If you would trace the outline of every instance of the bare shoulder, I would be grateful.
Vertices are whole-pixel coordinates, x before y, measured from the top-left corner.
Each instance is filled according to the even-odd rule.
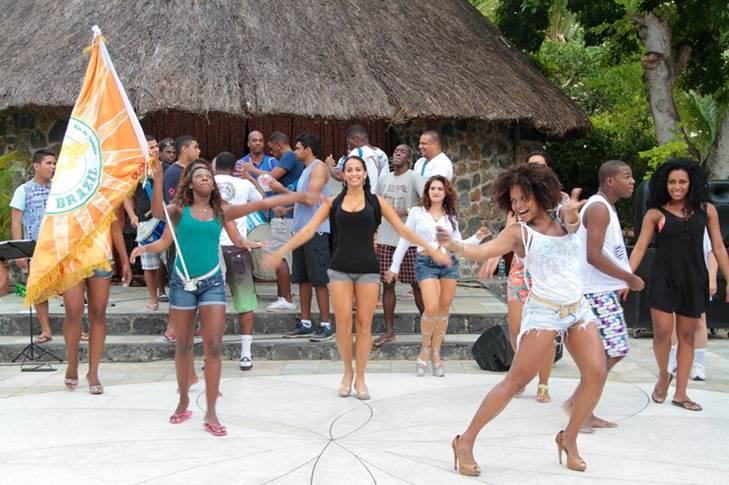
[[[655,208],[650,208],[646,213],[644,217],[645,220],[650,220],[648,221],[656,222],[660,220],[660,219],[664,217],[662,212],[659,210]]]
[[[711,203],[707,203],[706,206],[706,212],[708,217],[711,218],[718,217],[718,211],[717,211],[715,206]]]

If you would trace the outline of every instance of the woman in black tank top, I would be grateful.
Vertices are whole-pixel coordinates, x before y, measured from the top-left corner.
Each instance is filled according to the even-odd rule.
[[[306,226],[279,249],[264,259],[264,267],[275,268],[280,263],[284,255],[303,244],[312,238],[318,226],[328,218],[330,219],[332,258],[329,270],[333,306],[336,320],[336,336],[337,346],[344,365],[344,374],[338,392],[341,397],[350,396],[353,383],[358,399],[369,399],[369,393],[365,381],[365,371],[371,346],[371,325],[379,291],[379,267],[374,247],[374,237],[383,216],[399,234],[413,243],[427,247],[427,243],[406,227],[390,204],[384,199],[371,193],[364,160],[356,156],[350,156],[345,160],[343,169],[345,185],[342,193],[329,199],[327,204],[323,204]],[[432,249],[428,254],[441,264],[450,265],[450,257]],[[356,302],[356,347],[353,349],[352,332],[352,310],[353,298]],[[352,364],[353,350],[356,363],[356,377]]]
[[[701,314],[705,311],[708,301],[709,284],[703,249],[704,230],[708,230],[714,255],[725,277],[729,275],[729,257],[722,241],[716,208],[708,202],[705,179],[699,167],[689,160],[677,159],[667,162],[656,171],[651,180],[651,208],[644,216],[640,236],[630,257],[632,272],[638,268],[648,246],[655,234],[655,257],[648,282],[649,301],[654,331],[653,347],[659,370],[659,379],[652,394],[653,402],[662,403],[667,397],[672,377],[668,369],[668,364],[674,318],[678,339],[676,386],[671,404],[693,411],[701,411],[701,406],[687,397],[687,385],[694,352],[694,336]],[[729,287],[727,287],[727,302],[729,298]]]

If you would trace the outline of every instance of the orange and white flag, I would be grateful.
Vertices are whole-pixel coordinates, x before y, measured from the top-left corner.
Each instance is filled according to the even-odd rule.
[[[26,303],[30,304],[47,300],[51,296],[59,294],[91,275],[95,268],[109,269],[112,252],[110,227],[115,217],[116,208],[121,204],[125,196],[133,191],[143,173],[148,154],[145,136],[112,63],[99,27],[93,26],[94,38],[90,50],[90,58],[81,90],[72,112],[64,138],[31,267],[27,289]]]

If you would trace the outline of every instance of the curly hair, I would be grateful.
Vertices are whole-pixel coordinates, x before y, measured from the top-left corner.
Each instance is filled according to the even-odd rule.
[[[528,197],[534,197],[541,208],[545,210],[555,209],[561,199],[562,185],[553,170],[547,166],[535,164],[520,164],[511,167],[497,177],[493,184],[492,192],[493,200],[504,212],[512,211],[512,206],[510,190],[514,186],[519,186],[524,194]]]
[[[435,180],[443,183],[445,196],[443,202],[443,209],[454,229],[457,225],[457,194],[451,182],[445,177],[441,175],[434,175],[427,180],[424,187],[420,203],[421,206],[428,210],[429,210],[432,205],[429,195],[429,190],[431,185]]]
[[[191,206],[194,200],[193,191],[190,186],[195,171],[202,168],[207,169],[212,174],[214,173],[211,165],[206,159],[196,159],[189,164],[184,170],[180,178],[177,188],[175,197],[172,202],[180,207]],[[216,217],[223,218],[223,211],[222,207],[224,203],[218,187],[213,176],[212,180],[213,184],[213,188],[210,195],[209,204],[213,209]]]
[[[706,210],[706,205],[709,201],[707,181],[706,177],[699,165],[686,158],[671,158],[659,167],[650,179],[650,192],[651,196],[649,208],[659,208],[667,205],[671,198],[667,186],[670,173],[677,170],[683,170],[689,175],[689,190],[686,196],[683,211],[687,215]]]
[[[360,162],[366,174],[367,174],[367,168],[366,163],[360,156],[352,155],[347,157],[342,165],[342,174],[344,172],[347,162],[354,159]],[[371,192],[371,185],[370,180],[368,175],[365,175],[365,178],[363,186],[364,191],[367,193]],[[343,192],[347,192],[347,185],[345,180],[343,186]]]

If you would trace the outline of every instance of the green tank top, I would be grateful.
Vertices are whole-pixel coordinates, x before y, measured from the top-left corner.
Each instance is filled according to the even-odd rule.
[[[193,217],[189,207],[185,206],[180,219],[175,229],[179,247],[174,267],[183,275],[185,274],[179,256],[181,250],[190,278],[193,278],[207,274],[219,265],[219,240],[222,229],[221,221],[217,217],[209,221],[202,221]]]

